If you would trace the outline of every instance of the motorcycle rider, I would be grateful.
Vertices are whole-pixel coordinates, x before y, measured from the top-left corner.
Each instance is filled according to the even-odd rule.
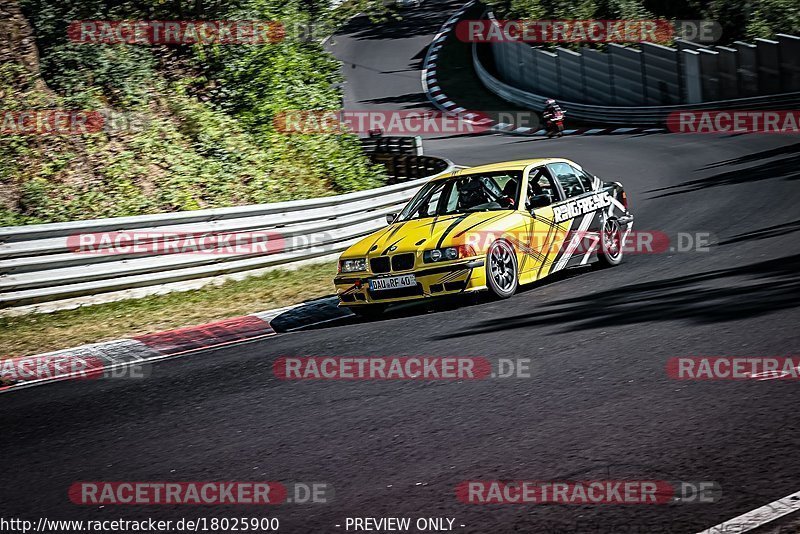
[[[562,133],[557,131],[556,123],[553,119],[559,115],[563,117],[564,112],[553,98],[545,101],[545,108],[543,112],[543,117],[546,122],[546,128],[550,137],[554,134],[563,135]]]

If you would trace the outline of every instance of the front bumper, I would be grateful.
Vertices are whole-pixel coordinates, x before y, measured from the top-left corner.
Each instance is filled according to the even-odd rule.
[[[362,273],[344,273],[335,277],[334,282],[341,306],[356,306],[377,303],[385,303],[400,302],[435,297],[485,289],[486,283],[484,261],[481,257],[438,264],[430,264],[411,270],[377,275],[366,272]],[[382,278],[414,274],[417,286],[376,291],[369,290],[369,279]]]

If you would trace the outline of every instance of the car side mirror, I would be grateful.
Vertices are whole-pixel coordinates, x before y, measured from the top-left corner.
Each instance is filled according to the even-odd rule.
[[[390,213],[386,214],[386,220],[388,224],[392,224],[397,218],[399,214],[397,213]]]
[[[548,194],[541,194],[530,197],[528,208],[531,210],[547,206],[553,203],[553,199],[552,195]]]

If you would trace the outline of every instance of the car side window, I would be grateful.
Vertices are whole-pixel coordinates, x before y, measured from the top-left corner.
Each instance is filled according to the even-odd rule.
[[[500,175],[494,177],[490,182],[497,188],[500,196],[511,199],[512,203],[510,207],[516,208],[519,190],[519,183],[521,180],[517,177],[510,175]]]
[[[567,198],[570,198],[584,193],[585,191],[583,186],[580,181],[575,169],[565,163],[554,163],[547,166],[559,182]]]
[[[412,213],[419,217],[424,217],[436,212],[437,205],[440,200],[445,185],[445,181],[435,185],[432,192],[429,195],[427,199],[423,199],[420,204]]]
[[[549,173],[545,167],[540,167],[530,171],[528,182],[528,191],[526,199],[526,208],[530,210],[532,206],[531,201],[532,197],[544,194],[551,195],[553,203],[560,200],[558,191]]]
[[[443,212],[446,213],[452,213],[456,211],[458,207],[458,202],[459,196],[458,191],[454,186],[450,185],[446,194],[446,200]]]
[[[585,191],[592,191],[594,188],[594,181],[590,175],[584,171],[575,167],[570,165],[570,167],[576,175],[581,183]]]

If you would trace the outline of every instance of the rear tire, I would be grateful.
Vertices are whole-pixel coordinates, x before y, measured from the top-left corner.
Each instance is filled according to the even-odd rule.
[[[516,291],[518,287],[518,271],[516,254],[513,247],[507,241],[499,240],[492,243],[487,253],[486,264],[486,277],[488,290],[495,298],[504,299],[511,297]]]
[[[600,234],[601,236],[600,250],[598,253],[598,261],[601,266],[608,267],[619,265],[623,259],[623,246],[622,239],[623,231],[617,219],[611,218],[605,220]]]
[[[369,305],[352,306],[350,309],[355,315],[362,319],[371,320],[379,318],[383,315],[387,305],[383,304],[367,304]]]

